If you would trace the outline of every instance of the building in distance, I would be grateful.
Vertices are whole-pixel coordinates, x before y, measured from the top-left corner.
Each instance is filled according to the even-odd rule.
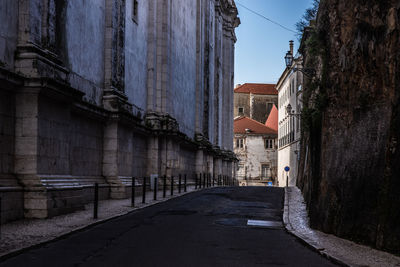
[[[241,85],[236,85],[234,92],[234,117],[243,116],[250,118],[259,122],[263,124],[265,123],[274,105],[278,106],[278,92],[275,84],[250,83],[246,83]]]
[[[275,105],[271,109],[270,115],[267,120],[266,125],[245,116],[236,117],[234,121],[234,151],[239,160],[237,175],[240,185],[244,186],[249,185],[275,185],[277,182],[277,133],[278,111]]]

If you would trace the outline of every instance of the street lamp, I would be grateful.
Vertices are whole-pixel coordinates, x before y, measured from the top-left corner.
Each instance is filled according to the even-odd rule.
[[[289,51],[288,51],[285,56],[285,61],[287,68],[290,68],[292,66],[293,60],[293,56],[291,52]]]
[[[314,77],[316,74],[316,73],[315,69],[309,68],[293,68],[293,72],[299,71],[303,73],[306,76],[310,78]],[[285,58],[286,67],[289,68],[292,66],[294,58],[292,53],[290,52],[292,51],[288,51],[285,56],[284,58]]]
[[[286,107],[286,113],[290,116],[294,116],[298,117],[301,116],[301,113],[294,113],[296,112],[292,111],[292,107],[291,104],[288,104]]]

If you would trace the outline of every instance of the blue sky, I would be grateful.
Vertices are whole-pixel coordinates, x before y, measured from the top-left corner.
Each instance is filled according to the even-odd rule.
[[[296,52],[299,44],[296,35],[252,13],[238,4],[241,4],[259,13],[268,18],[281,24],[290,29],[295,30],[295,24],[300,20],[306,9],[312,6],[312,0],[235,0],[239,13],[241,24],[236,30],[237,39],[235,53],[235,84],[242,84],[247,82],[264,83],[276,83],[285,68],[284,57],[289,48],[289,40],[295,41],[295,50]]]

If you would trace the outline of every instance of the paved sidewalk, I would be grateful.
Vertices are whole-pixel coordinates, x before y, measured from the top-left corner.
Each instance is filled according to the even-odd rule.
[[[187,186],[187,193],[183,192],[183,187],[180,195],[178,189],[174,192],[174,196],[170,196],[170,191],[167,190],[166,198],[163,198],[163,191],[159,190],[157,195],[158,201],[153,201],[153,191],[146,192],[146,203],[142,205],[142,198],[141,194],[135,197],[135,208],[131,207],[131,199],[115,200],[107,200],[99,201],[98,215],[98,219],[93,219],[93,204],[86,204],[84,210],[43,220],[39,219],[25,219],[16,221],[1,225],[0,250],[0,257],[36,245],[56,239],[62,236],[94,224],[105,221],[118,216],[124,215],[132,211],[152,205],[195,191],[195,186]]]
[[[311,247],[324,256],[344,266],[375,266],[379,267],[388,266],[400,266],[400,258],[388,253],[373,249],[369,247],[361,245],[355,243],[335,236],[311,229],[309,226],[309,221],[304,200],[300,190],[296,187],[290,187],[285,189],[284,218],[284,223],[287,230],[307,243]]]

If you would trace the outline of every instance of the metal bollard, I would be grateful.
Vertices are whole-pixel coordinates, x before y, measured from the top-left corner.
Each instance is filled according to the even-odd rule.
[[[146,197],[146,177],[143,177],[142,190],[143,188],[142,193],[142,203],[145,203]]]
[[[0,196],[0,240],[1,238],[1,230],[2,218],[1,213],[2,215],[2,199]]]
[[[158,184],[158,179],[156,176],[154,179],[154,189],[153,196],[153,200],[157,200]]]
[[[187,192],[187,176],[188,175],[184,174],[184,192]]]
[[[135,179],[136,178],[132,177],[132,181],[131,192],[131,207],[134,207],[135,205]]]
[[[94,204],[93,215],[93,219],[97,219],[98,217],[98,183],[95,183],[94,188]]]
[[[173,190],[174,192],[173,186],[174,180],[174,176],[171,176],[171,192],[170,193],[172,197],[173,195]]]
[[[178,190],[179,195],[181,192],[181,174],[179,174]]]
[[[167,197],[166,196],[166,175],[164,175],[163,178],[163,198]]]
[[[207,187],[206,186],[206,175],[207,174],[203,173],[203,188]]]
[[[195,174],[195,191],[197,188],[197,181],[198,183],[197,178],[197,174]]]
[[[202,175],[200,172],[199,177],[199,189],[201,189],[202,183]]]

